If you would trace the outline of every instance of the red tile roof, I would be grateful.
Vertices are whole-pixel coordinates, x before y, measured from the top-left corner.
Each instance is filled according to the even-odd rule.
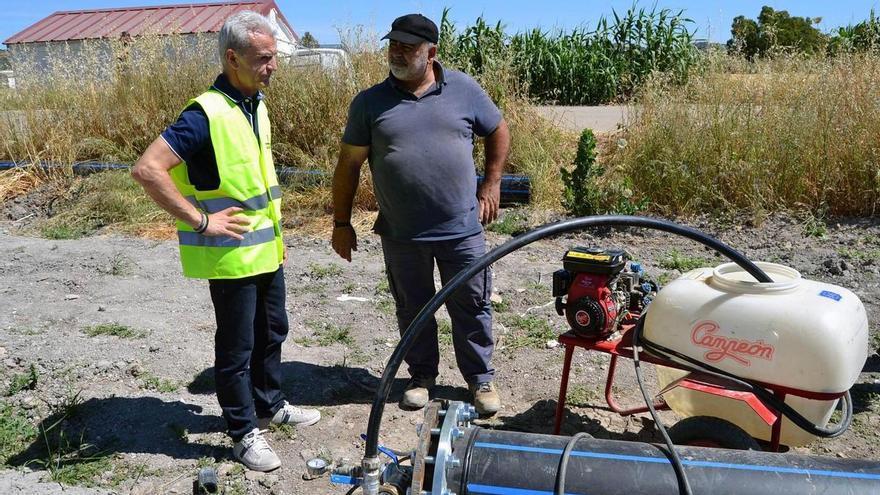
[[[218,32],[226,18],[234,13],[245,10],[252,10],[267,16],[273,8],[280,23],[284,24],[297,36],[273,0],[253,0],[248,1],[214,2],[208,3],[101,9],[56,12],[7,39],[5,44],[119,37],[125,32],[133,36],[141,34],[178,34]]]

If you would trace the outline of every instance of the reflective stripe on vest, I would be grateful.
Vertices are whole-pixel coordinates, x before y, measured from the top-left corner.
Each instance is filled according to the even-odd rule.
[[[205,236],[194,232],[178,231],[178,238],[181,245],[205,247],[215,247],[230,248],[251,246],[269,242],[275,240],[275,227],[269,227],[241,234],[245,239],[240,240],[225,236]]]
[[[268,207],[271,200],[280,199],[281,195],[281,190],[280,186],[272,186],[269,190],[269,195],[261,194],[241,201],[231,198],[215,198],[198,200],[193,194],[184,198],[194,206],[208,213],[215,213],[231,207],[238,207],[244,210],[260,210]]]
[[[177,222],[181,262],[185,276],[196,278],[241,278],[277,270],[283,259],[284,248],[281,233],[280,199],[281,193],[270,150],[271,134],[268,114],[264,102],[258,105],[255,117],[259,122],[259,140],[254,133],[253,126],[236,102],[216,90],[209,90],[187,104],[198,103],[208,117],[209,129],[220,181],[218,189],[207,191],[196,190],[189,180],[187,164],[183,163],[170,171],[172,179],[184,198],[202,212],[213,214],[231,207],[237,207],[243,210],[235,215],[247,219],[252,230],[243,234],[241,241],[227,236],[207,236],[193,232],[192,227],[182,222]]]

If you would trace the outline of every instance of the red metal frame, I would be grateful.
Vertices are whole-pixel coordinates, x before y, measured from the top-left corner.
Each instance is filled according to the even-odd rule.
[[[646,406],[622,410],[614,398],[612,391],[618,357],[633,359],[632,340],[632,331],[634,324],[630,322],[621,326],[620,338],[612,339],[592,339],[581,337],[570,331],[559,336],[558,340],[566,349],[560,384],[559,398],[555,415],[554,434],[559,434],[565,409],[566,396],[574,351],[577,347],[609,354],[610,358],[605,387],[605,399],[610,409],[623,416],[647,412]],[[737,384],[703,373],[692,371],[678,363],[643,352],[639,354],[640,361],[686,371],[688,374],[665,387],[658,395],[679,387],[745,402],[771,429],[770,451],[779,451],[783,416],[770,408],[750,392],[737,389]],[[815,400],[832,400],[840,398],[846,393],[822,393],[806,391],[768,383],[755,382],[773,392],[778,399],[784,401],[788,394]],[[668,410],[669,406],[662,399],[654,404],[656,410]]]

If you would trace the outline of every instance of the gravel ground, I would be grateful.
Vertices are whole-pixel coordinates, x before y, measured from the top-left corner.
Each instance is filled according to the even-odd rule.
[[[326,478],[303,481],[305,460],[314,457],[360,459],[373,388],[397,339],[391,301],[385,289],[381,251],[377,237],[364,232],[352,265],[333,255],[326,239],[287,236],[290,258],[285,272],[292,331],[283,352],[285,391],[294,402],[323,410],[323,421],[309,428],[271,430],[269,438],[285,465],[269,474],[243,472],[233,462],[213,392],[212,373],[213,314],[206,283],[180,277],[175,243],[105,235],[76,240],[49,240],[22,235],[22,223],[0,223],[0,292],[5,310],[0,313],[0,392],[8,391],[17,378],[35,370],[36,384],[0,399],[36,426],[65,432],[66,438],[82,441],[109,458],[103,470],[84,482],[96,488],[63,488],[45,471],[45,440],[24,445],[0,474],[0,494],[189,493],[198,465],[217,465],[228,493],[285,494],[339,494],[345,487],[333,487]],[[550,433],[564,350],[540,344],[514,350],[511,342],[520,331],[510,322],[525,314],[546,322],[559,334],[567,328],[564,319],[554,313],[550,291],[551,278],[565,249],[578,245],[626,248],[657,279],[673,279],[679,272],[661,268],[672,255],[703,259],[708,267],[724,261],[689,240],[651,231],[625,229],[567,235],[535,243],[497,262],[493,267],[496,299],[500,298],[495,326],[499,342],[495,363],[504,408],[496,417],[482,422],[486,427]],[[828,223],[825,237],[805,236],[802,222],[790,216],[772,216],[757,227],[744,222],[695,219],[685,223],[719,238],[753,259],[783,263],[800,271],[804,277],[833,283],[853,290],[867,307],[873,337],[877,337],[880,308],[880,222],[876,219],[842,219]],[[585,430],[599,438],[658,441],[652,420],[643,415],[623,419],[602,406],[602,389],[606,356],[577,352],[570,385],[580,392],[579,405],[569,407],[564,434]],[[797,451],[866,459],[880,459],[877,425],[880,421],[880,358],[872,354],[853,392],[857,415],[851,431],[836,439],[816,442]],[[388,405],[382,428],[382,443],[401,449],[413,447],[422,413]],[[438,397],[464,399],[467,391],[455,368],[450,345],[444,342]],[[641,401],[627,366],[617,389],[624,405]],[[86,334],[85,330],[109,323],[134,333],[128,337]],[[79,405],[58,425],[59,412],[72,403]],[[8,204],[4,218],[19,220],[23,215]],[[489,233],[492,246],[508,241],[508,236]],[[391,399],[396,402],[404,381],[401,374]],[[667,424],[676,419],[669,413],[663,413]]]

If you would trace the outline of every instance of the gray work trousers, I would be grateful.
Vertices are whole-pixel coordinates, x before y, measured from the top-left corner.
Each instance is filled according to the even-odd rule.
[[[398,241],[383,237],[382,243],[389,286],[396,303],[396,314],[401,335],[421,309],[435,293],[434,276],[434,261],[439,269],[442,284],[446,284],[467,265],[485,253],[485,239],[482,231],[474,235],[450,240],[434,241]],[[488,267],[458,288],[445,303],[451,319],[452,339],[458,367],[467,384],[492,381],[495,372],[490,363],[494,347],[492,332],[492,312],[489,298],[491,294],[491,274]],[[436,319],[432,316],[405,358],[411,376],[434,377],[438,376],[439,352]]]

